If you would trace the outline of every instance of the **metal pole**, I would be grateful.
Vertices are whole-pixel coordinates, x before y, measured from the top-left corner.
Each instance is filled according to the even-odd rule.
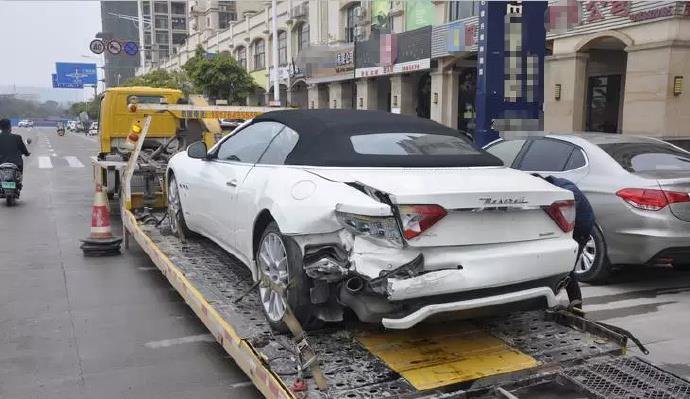
[[[137,2],[139,19],[138,17],[139,44],[140,66],[144,71],[145,65],[145,56],[144,25],[143,4],[143,0],[138,0]]]
[[[277,22],[277,0],[272,0],[272,29],[273,41],[272,45],[273,63],[273,69],[272,74],[274,82],[273,89],[274,89],[273,98],[276,104],[280,102],[280,93],[278,77],[278,67],[279,63],[278,56],[278,45]]]

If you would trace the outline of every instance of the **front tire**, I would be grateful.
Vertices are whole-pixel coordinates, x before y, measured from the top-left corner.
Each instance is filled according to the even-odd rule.
[[[178,186],[174,174],[170,174],[168,182],[168,212],[169,222],[172,233],[184,240],[184,238],[189,236],[194,233],[188,228],[184,218]]]
[[[309,293],[310,285],[310,280],[302,268],[303,263],[301,252],[297,244],[283,236],[275,222],[271,222],[263,232],[255,256],[259,277],[269,279],[275,284],[280,285],[284,291],[282,295],[264,282],[259,283],[259,293],[263,311],[270,326],[275,330],[281,332],[287,332],[288,328],[283,321],[287,304],[304,329],[308,330],[319,328],[324,323],[315,316],[315,307],[311,302]]]
[[[11,194],[6,197],[6,205],[9,207],[15,206],[16,200],[13,194]]]
[[[599,227],[595,226],[589,240],[585,246],[577,262],[575,269],[575,274],[579,281],[593,284],[606,282],[611,272],[611,266],[607,256],[607,247],[602,233]]]

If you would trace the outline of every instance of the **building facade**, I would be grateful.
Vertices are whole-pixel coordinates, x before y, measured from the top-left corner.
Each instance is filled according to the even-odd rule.
[[[380,110],[429,118],[451,127],[470,132],[475,130],[475,102],[477,77],[478,1],[382,0],[359,1],[343,0],[287,0],[278,2],[278,76],[282,104],[305,108],[344,108]],[[683,91],[683,78],[690,65],[686,61],[690,55],[690,9],[686,2],[658,1],[622,2],[577,2],[573,0],[560,0],[549,2],[550,31],[547,35],[544,92],[544,129],[558,131],[587,130],[620,133],[636,133],[662,137],[690,137],[690,123],[686,123],[689,98]],[[247,99],[249,104],[266,104],[273,96],[271,13],[270,2],[240,2],[236,6],[247,3],[259,8],[247,9],[224,30],[209,17],[204,21],[211,29],[203,28],[178,47],[176,53],[161,63],[162,68],[180,68],[201,44],[209,52],[229,51],[249,72],[261,89]]]
[[[124,42],[132,41],[139,42],[139,33],[138,24],[135,19],[138,14],[138,7],[136,2],[126,1],[103,1],[101,4],[101,12],[102,30],[97,36],[107,42],[114,39]],[[104,55],[104,76],[106,87],[112,87],[116,86],[135,75],[136,68],[140,66],[140,57],[123,54],[114,55],[105,50]],[[132,19],[122,19],[128,17]]]
[[[560,131],[598,131],[616,133],[647,135],[666,138],[690,138],[690,98],[684,91],[683,78],[690,75],[690,6],[687,2],[653,1],[617,2],[602,2],[566,3],[567,7],[575,7],[571,15],[577,16],[578,20],[549,35],[551,54],[545,61],[545,129]]]
[[[144,44],[140,47],[142,51],[142,62],[146,68],[153,68],[160,67],[161,61],[167,59],[175,54],[175,48],[186,41],[190,31],[189,26],[189,3],[185,0],[137,0],[138,10],[136,14],[141,16],[139,26],[141,31],[139,42]]]

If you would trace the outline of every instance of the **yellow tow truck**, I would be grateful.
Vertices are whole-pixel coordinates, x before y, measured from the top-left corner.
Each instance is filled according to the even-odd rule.
[[[150,116],[150,126],[145,138],[140,144],[140,153],[131,182],[131,202],[134,207],[146,206],[156,208],[161,208],[166,206],[163,182],[165,168],[170,157],[194,141],[204,140],[209,148],[228,131],[223,131],[219,123],[219,119],[245,120],[275,109],[270,107],[210,106],[202,96],[185,97],[180,90],[162,88],[140,87],[119,87],[106,89],[100,98],[99,139],[99,153],[91,158],[95,183],[101,185],[110,199],[114,200],[121,192],[122,173],[141,132],[145,117]],[[120,208],[117,206],[111,206],[112,211]]]

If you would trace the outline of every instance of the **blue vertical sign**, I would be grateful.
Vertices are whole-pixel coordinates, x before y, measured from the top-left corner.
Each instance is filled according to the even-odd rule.
[[[476,142],[480,145],[484,145],[498,138],[498,131],[512,131],[543,130],[543,113],[544,57],[546,40],[545,15],[547,8],[547,1],[481,1],[479,12],[476,109]]]

